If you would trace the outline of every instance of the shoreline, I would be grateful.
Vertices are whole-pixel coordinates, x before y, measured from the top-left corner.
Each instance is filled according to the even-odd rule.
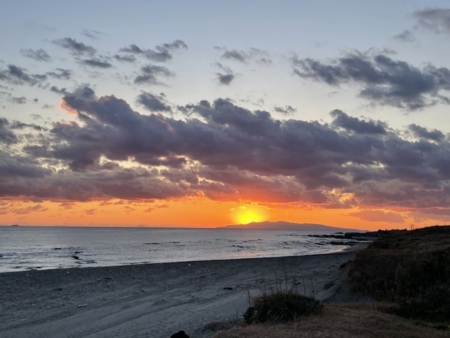
[[[231,260],[254,259],[276,258],[291,257],[313,256],[318,255],[325,255],[338,253],[345,252],[350,252],[357,251],[361,250],[369,245],[373,241],[366,241],[364,242],[358,242],[350,244],[343,248],[333,250],[329,250],[325,252],[299,255],[295,255],[260,257],[253,257],[231,258],[218,259],[206,260],[194,260],[167,262],[145,262],[131,263],[116,265],[83,265],[81,264],[76,266],[62,267],[52,267],[48,268],[36,267],[23,267],[19,269],[17,268],[13,270],[7,271],[0,271],[0,275],[10,273],[21,273],[33,271],[65,270],[76,269],[105,268],[104,267],[132,266],[141,265],[166,264],[181,263],[187,263],[209,261],[226,261]]]
[[[183,329],[192,337],[212,337],[212,332],[202,332],[202,327],[213,322],[240,318],[248,306],[248,294],[255,295],[268,288],[285,283],[296,286],[301,293],[312,295],[323,301],[334,299],[342,288],[342,272],[340,266],[352,259],[356,252],[364,248],[367,244],[351,246],[342,252],[315,255],[266,258],[255,258],[148,264],[137,264],[108,267],[96,267],[8,272],[0,273],[0,310],[4,315],[0,327],[0,336],[5,337],[155,337],[168,337],[173,333]]]

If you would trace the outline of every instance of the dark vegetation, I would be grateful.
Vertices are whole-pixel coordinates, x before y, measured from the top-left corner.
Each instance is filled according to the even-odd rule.
[[[385,232],[382,237],[375,241],[365,250],[361,251],[349,265],[347,280],[351,290],[369,294],[377,300],[393,302],[396,306],[389,308],[390,312],[409,318],[434,322],[450,323],[450,226],[436,226],[409,231],[393,231]]]
[[[285,338],[337,337],[342,338],[354,337],[377,338],[385,337],[394,338],[449,338],[449,332],[435,329],[428,326],[417,325],[412,321],[405,319],[401,317],[380,311],[380,304],[376,303],[353,303],[351,304],[326,304],[322,314],[317,316],[301,317],[294,321],[274,325],[260,324],[241,326],[237,326],[231,329],[216,334],[213,338],[263,338],[261,337]]]
[[[222,338],[244,338],[275,337],[280,338],[319,337],[393,337],[397,338],[408,337],[420,338],[425,337],[449,337],[450,321],[450,226],[436,226],[410,231],[402,230],[380,231],[363,234],[359,233],[344,234],[340,233],[325,238],[363,240],[369,237],[376,240],[366,249],[359,252],[354,260],[342,266],[347,272],[347,283],[351,291],[370,295],[379,302],[371,302],[323,305],[313,298],[305,297],[294,292],[295,288],[279,287],[252,299],[252,305],[244,315],[245,322],[255,325],[238,325],[213,337]],[[306,317],[320,312],[319,316]]]
[[[291,321],[301,316],[307,316],[321,313],[323,309],[323,305],[317,300],[311,297],[304,296],[292,290],[279,290],[274,292],[266,293],[252,299],[253,306],[250,306],[244,314],[245,321],[249,324],[270,322],[268,323],[277,323]]]

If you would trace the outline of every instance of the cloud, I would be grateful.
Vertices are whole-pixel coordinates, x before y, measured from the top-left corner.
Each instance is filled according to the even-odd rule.
[[[46,73],[47,76],[61,80],[68,80],[72,78],[73,73],[72,71],[67,69],[57,68],[55,71],[49,72]]]
[[[127,55],[123,56],[119,55],[115,55],[114,58],[120,62],[123,62],[132,63],[136,62],[136,57],[133,55]]]
[[[12,213],[17,214],[27,214],[39,212],[43,212],[48,210],[48,208],[41,206],[43,205],[37,204],[36,205],[22,208],[13,207],[11,210]]]
[[[430,8],[421,10],[414,12],[413,16],[415,17],[419,26],[437,33],[450,33],[450,9],[438,8]]]
[[[14,196],[17,192],[21,195],[20,191],[14,192],[15,187],[19,188],[17,180],[22,180],[27,181],[28,179],[33,180],[43,178],[51,173],[50,169],[45,169],[39,166],[37,162],[27,157],[13,156],[2,151],[0,151],[0,195],[5,196],[9,195]],[[33,185],[38,186],[38,181]]]
[[[170,43],[165,43],[161,45],[156,47],[157,51],[158,50],[162,49],[169,50],[188,49],[188,45],[182,40],[176,40]]]
[[[68,92],[66,88],[59,88],[55,86],[51,86],[50,88],[50,92],[51,91],[58,94],[63,95],[69,94],[68,93]]]
[[[0,151],[0,196],[20,196],[26,199],[34,199],[64,201],[87,201],[93,199],[105,199],[116,198],[133,200],[174,198],[188,195],[193,192],[184,190],[181,183],[170,182],[159,175],[158,171],[149,171],[142,168],[127,169],[116,166],[110,166],[100,167],[93,171],[83,173],[64,170],[56,172],[45,170],[23,158],[5,158]]]
[[[188,49],[187,45],[184,41],[180,40],[176,40],[170,43],[166,43],[156,46],[155,49],[142,49],[136,45],[132,44],[127,47],[120,49],[120,52],[134,54],[143,56],[148,59],[152,61],[159,62],[167,62],[173,58],[173,52],[184,49]]]
[[[137,84],[161,84],[161,82],[157,79],[161,76],[165,77],[169,77],[174,75],[168,68],[161,66],[151,65],[148,65],[141,67],[141,74],[135,77],[134,83]]]
[[[224,47],[215,47],[215,49],[221,52],[221,58],[228,60],[237,61],[245,64],[251,61],[254,61],[261,64],[273,64],[269,54],[265,51],[255,48],[251,48],[247,51],[232,49],[228,49]]]
[[[151,212],[158,209],[164,209],[169,207],[169,205],[167,204],[164,204],[160,205],[156,205],[145,210],[144,212]]]
[[[220,63],[216,63],[216,66],[222,70],[224,72],[220,73],[216,73],[217,79],[219,84],[224,85],[230,85],[233,80],[234,80],[236,76],[232,70],[228,67],[225,66]]]
[[[348,83],[356,84],[362,86],[359,96],[377,104],[391,106],[409,110],[418,110],[436,104],[437,102],[450,103],[450,99],[441,92],[450,90],[450,70],[444,67],[439,68],[429,65],[421,69],[414,67],[403,61],[396,61],[385,55],[379,54],[370,56],[359,53],[353,53],[326,63],[308,58],[304,59],[292,58],[292,64],[295,75],[305,79],[311,79],[322,82],[332,86],[338,86]]]
[[[27,100],[26,97],[11,97],[11,101],[16,104],[26,104]]]
[[[9,145],[17,142],[18,140],[17,136],[10,130],[10,124],[8,120],[0,117],[0,144],[5,144]]]
[[[29,74],[26,69],[10,64],[8,65],[6,70],[0,71],[0,81],[4,81],[11,84],[18,85],[22,85],[27,84],[33,86],[47,79],[46,75],[33,74]]]
[[[29,128],[33,129],[37,131],[42,131],[49,130],[39,125],[33,124],[24,123],[19,121],[13,121],[10,126],[12,127],[10,127],[12,130],[17,129],[21,130],[24,129]]]
[[[415,39],[413,32],[410,30],[404,30],[403,32],[396,35],[393,37],[397,40],[405,42],[413,42]]]
[[[340,110],[331,111],[332,123],[310,122],[294,119],[277,120],[270,112],[260,110],[250,111],[223,98],[212,102],[204,100],[184,106],[186,119],[179,119],[161,114],[143,114],[133,110],[127,102],[114,96],[97,97],[91,88],[84,86],[62,97],[62,107],[75,115],[74,121],[53,123],[51,130],[31,130],[37,137],[27,139],[26,145],[14,132],[13,124],[3,119],[0,128],[0,139],[4,145],[0,160],[0,196],[11,198],[18,196],[31,199],[70,200],[78,201],[119,199],[142,200],[160,200],[190,196],[201,196],[218,200],[251,200],[262,203],[290,203],[327,208],[355,208],[377,210],[384,209],[384,214],[367,214],[358,216],[396,219],[387,209],[405,210],[438,208],[447,210],[450,203],[450,140],[437,132],[410,126],[406,131],[392,129],[384,122],[352,117]],[[165,96],[143,92],[151,101],[147,109],[156,109],[157,104],[167,105]]]
[[[93,40],[98,40],[101,36],[105,35],[105,34],[95,30],[89,30],[83,29],[81,34]]]
[[[41,61],[48,62],[52,61],[52,59],[48,53],[45,50],[41,49],[34,50],[32,49],[24,49],[26,50],[21,50],[21,54],[26,57],[33,59],[37,61]]]
[[[220,84],[224,85],[228,85],[235,79],[235,75],[233,74],[228,74],[216,73],[217,77],[218,80]]]
[[[375,122],[371,120],[367,121],[361,120],[357,118],[351,117],[346,114],[340,110],[335,109],[330,114],[334,119],[332,125],[336,127],[340,127],[352,132],[366,134],[386,134],[386,124],[380,121]]]
[[[138,54],[142,54],[146,51],[134,44],[132,44],[128,47],[122,48],[121,47],[120,52],[129,53]]]
[[[112,64],[107,61],[104,61],[97,58],[91,58],[89,59],[84,59],[79,61],[79,63],[90,67],[106,69],[112,67]]]
[[[137,98],[137,102],[143,106],[148,110],[154,112],[169,112],[171,111],[171,107],[165,103],[165,94],[155,95],[148,92],[142,92]]]
[[[289,105],[288,105],[284,107],[279,106],[275,106],[274,109],[275,112],[281,113],[287,115],[289,115],[294,113],[298,110],[297,109]]]
[[[72,54],[77,56],[82,55],[93,55],[97,52],[96,51],[92,46],[86,45],[85,44],[74,39],[69,37],[64,38],[58,39],[53,41],[53,43],[65,49],[69,50]]]
[[[438,142],[442,141],[445,137],[443,133],[440,131],[435,129],[435,130],[430,131],[425,128],[422,127],[415,124],[411,124],[409,127],[410,131],[414,134],[413,135],[419,138],[422,138]]]

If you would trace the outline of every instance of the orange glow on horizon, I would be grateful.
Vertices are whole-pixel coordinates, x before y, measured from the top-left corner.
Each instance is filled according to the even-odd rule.
[[[146,201],[132,200],[117,200],[81,202],[38,202],[14,200],[5,200],[0,202],[0,208],[1,216],[0,225],[9,225],[13,224],[26,225],[65,226],[102,226],[189,227],[212,228],[234,224],[247,224],[252,222],[271,221],[285,221],[295,223],[314,223],[345,228],[367,230],[390,229],[409,229],[412,223],[416,228],[433,225],[449,223],[442,219],[427,218],[419,219],[413,216],[410,212],[398,210],[342,209],[330,209],[306,207],[302,205],[295,205],[275,204],[263,205],[246,201],[216,201],[201,197],[193,197],[175,200]]]

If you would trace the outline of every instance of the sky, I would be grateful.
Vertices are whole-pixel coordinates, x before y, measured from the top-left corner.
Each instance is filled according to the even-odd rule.
[[[450,7],[447,1],[260,1],[135,1],[39,1],[3,0],[0,18],[0,224],[42,225],[211,227],[258,221],[283,221],[320,224],[369,230],[419,227],[450,223]]]

